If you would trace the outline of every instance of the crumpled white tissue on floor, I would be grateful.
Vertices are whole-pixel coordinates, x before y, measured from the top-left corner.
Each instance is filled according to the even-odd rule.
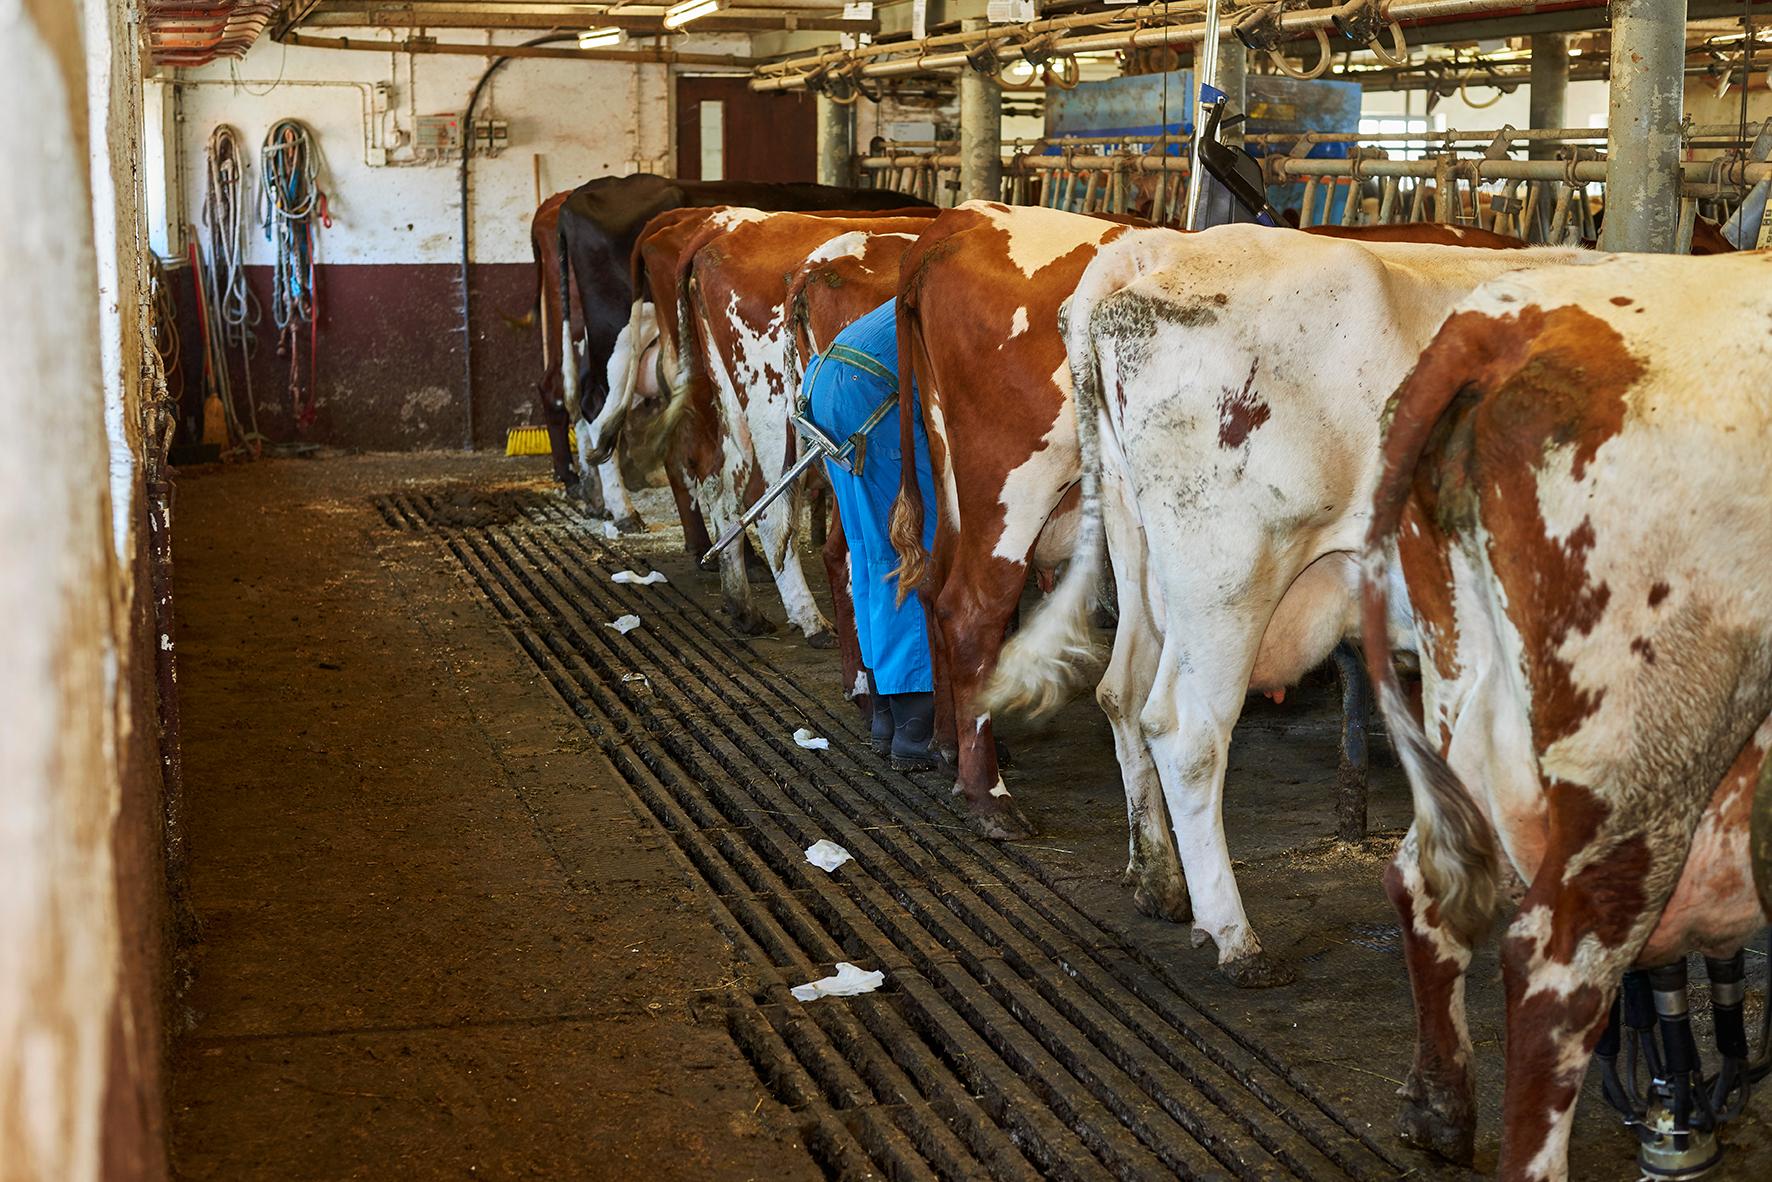
[[[843,847],[826,839],[819,839],[804,851],[807,862],[828,872],[833,871],[854,857]]]
[[[792,737],[800,748],[817,750],[829,748],[829,740],[823,737],[815,736],[808,728],[797,728]]]
[[[791,988],[791,993],[795,999],[806,1002],[825,996],[850,996],[872,992],[880,987],[884,980],[884,972],[863,970],[849,962],[837,962],[835,975]]]
[[[604,537],[611,539],[618,539],[621,535],[619,530],[613,521],[604,521],[602,524],[602,532]]]
[[[625,614],[605,625],[621,634],[625,634],[640,626],[640,618],[633,614]]]
[[[668,582],[666,575],[662,571],[654,570],[642,577],[630,569],[615,572],[611,577],[613,582],[641,585],[649,585]]]

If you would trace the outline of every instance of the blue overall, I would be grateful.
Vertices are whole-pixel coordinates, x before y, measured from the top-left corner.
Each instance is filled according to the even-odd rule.
[[[901,481],[900,415],[895,404],[868,434],[859,477],[828,460],[825,464],[850,552],[851,589],[863,662],[873,675],[877,692],[889,695],[933,690],[932,667],[924,609],[915,595],[897,605],[897,581],[890,573],[899,561],[889,539],[888,521]],[[847,440],[897,384],[834,356],[813,361],[802,389],[811,421],[839,444]],[[845,327],[833,343],[873,357],[895,376],[899,372],[894,299]],[[926,510],[922,541],[927,549],[933,542],[935,505],[928,447],[919,404],[914,429],[916,475]]]

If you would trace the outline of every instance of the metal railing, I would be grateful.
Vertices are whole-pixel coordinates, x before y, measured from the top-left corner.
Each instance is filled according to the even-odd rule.
[[[1546,244],[1595,237],[1595,200],[1606,180],[1605,129],[1504,129],[1370,133],[1259,133],[1245,137],[1258,150],[1269,185],[1302,185],[1297,207],[1301,227],[1429,221],[1474,226]],[[1163,226],[1179,223],[1189,167],[1186,137],[1165,136],[1133,141],[1126,137],[1078,136],[1015,142],[1004,160],[1001,201],[1087,213],[1137,214]],[[1738,127],[1726,125],[1689,126],[1685,138],[1688,149],[1726,149],[1706,159],[1682,161],[1680,245],[1689,244],[1697,214],[1725,221],[1751,187],[1772,179],[1772,163],[1740,152]],[[896,188],[942,205],[954,204],[960,160],[951,143],[887,143],[885,151],[858,162],[877,187]],[[1509,151],[1520,146],[1559,146],[1556,159],[1516,159]],[[1325,143],[1350,145],[1346,156],[1314,157],[1308,153]],[[1417,159],[1392,158],[1382,145],[1406,145],[1423,154]]]

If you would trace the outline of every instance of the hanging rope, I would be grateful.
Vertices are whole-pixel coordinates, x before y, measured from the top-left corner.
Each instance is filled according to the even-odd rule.
[[[201,215],[208,232],[209,249],[208,270],[200,289],[204,297],[207,328],[215,340],[211,365],[232,445],[257,455],[264,440],[259,431],[251,380],[252,331],[263,315],[245,280],[247,155],[234,128],[223,123],[212,131],[206,150],[206,183]],[[242,423],[232,396],[226,352],[231,347],[240,350],[248,422]]]
[[[316,285],[315,217],[324,226],[330,226],[326,193],[317,186],[318,153],[309,130],[297,120],[285,119],[271,125],[261,148],[260,214],[267,240],[272,243],[275,259],[271,311],[279,335],[278,354],[290,357],[289,392],[298,425],[310,426],[315,417],[318,305]],[[301,326],[307,326],[308,356],[306,383],[302,380],[299,343]]]

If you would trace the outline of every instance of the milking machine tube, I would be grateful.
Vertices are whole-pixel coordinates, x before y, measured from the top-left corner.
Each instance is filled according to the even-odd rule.
[[[791,467],[779,478],[733,523],[726,529],[701,558],[702,563],[707,563],[739,539],[749,527],[817,461],[829,458],[849,470],[851,454],[860,454],[865,448],[865,438],[899,402],[899,392],[893,389],[871,412],[858,430],[840,443],[833,440],[801,414],[793,415],[794,423],[809,444]]]

